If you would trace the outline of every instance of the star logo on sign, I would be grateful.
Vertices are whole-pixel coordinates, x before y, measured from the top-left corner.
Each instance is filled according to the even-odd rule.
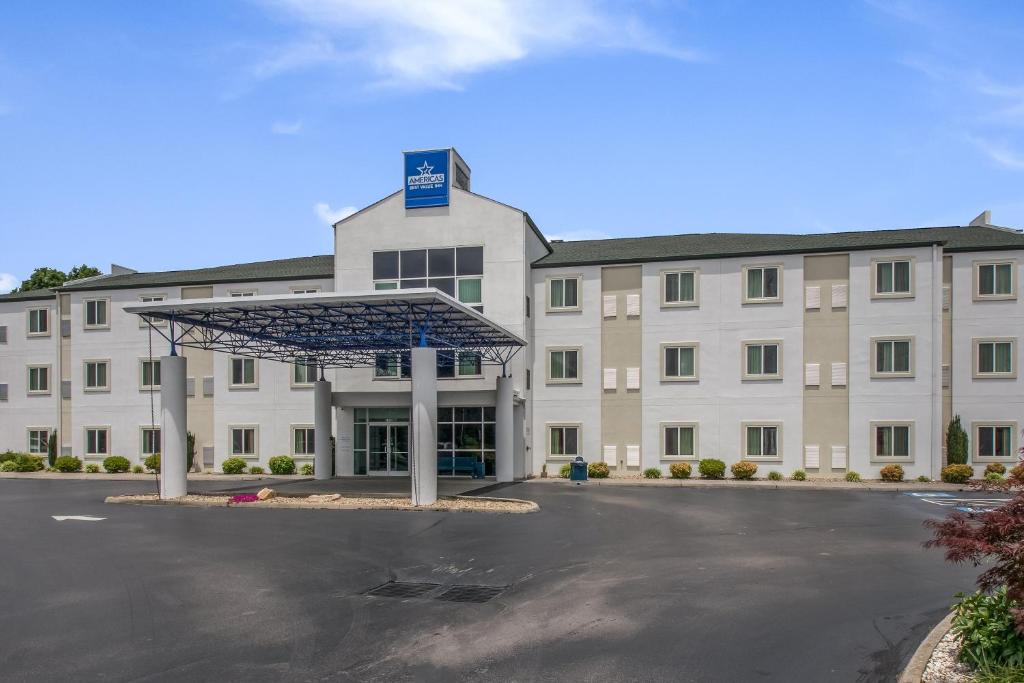
[[[432,172],[433,166],[428,165],[426,161],[424,161],[422,166],[417,168],[421,175],[428,175]]]

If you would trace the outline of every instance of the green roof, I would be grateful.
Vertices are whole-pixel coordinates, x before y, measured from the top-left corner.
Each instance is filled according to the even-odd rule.
[[[946,252],[1024,249],[1024,234],[1014,230],[991,226],[950,226],[887,230],[810,234],[712,233],[552,242],[552,253],[535,261],[532,266],[540,268],[657,261],[706,259],[745,256],[853,251],[858,250],[917,247],[942,244]]]

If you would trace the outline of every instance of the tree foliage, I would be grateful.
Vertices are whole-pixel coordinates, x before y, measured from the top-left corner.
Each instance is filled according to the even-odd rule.
[[[946,437],[947,453],[947,460],[949,465],[962,465],[967,463],[968,453],[968,436],[961,424],[960,416],[956,415],[948,425]]]
[[[69,270],[66,277],[66,281],[71,281],[94,276],[100,275],[103,273],[97,268],[84,264],[73,267]]]
[[[22,281],[21,286],[12,291],[17,292],[25,292],[42,289],[50,289],[59,287],[69,281],[103,274],[99,269],[88,265],[83,264],[74,267],[66,273],[58,269],[47,267],[40,267],[35,269],[28,279]]]

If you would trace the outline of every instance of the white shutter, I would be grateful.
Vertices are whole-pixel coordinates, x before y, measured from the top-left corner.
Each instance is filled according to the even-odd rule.
[[[210,376],[204,376],[202,381],[203,391],[203,397],[210,397],[214,395],[214,377]]]
[[[640,390],[640,367],[632,367],[630,368],[626,368],[626,390]]]
[[[617,466],[617,446],[606,444],[603,447],[603,461],[610,466]]]
[[[626,313],[627,317],[635,317],[640,315],[640,294],[628,294],[626,297]]]
[[[949,311],[951,307],[951,287],[948,285],[944,285],[942,289],[942,301],[943,311]]]
[[[603,388],[606,390],[615,390],[617,387],[617,370],[614,368],[605,368],[603,371]]]
[[[614,295],[605,295],[603,298],[603,318],[613,318],[617,317],[617,297]]]
[[[848,295],[848,284],[833,284],[831,288],[831,306],[833,309],[838,308],[843,308],[847,307]]]
[[[832,469],[846,469],[847,465],[847,450],[846,446],[831,446],[831,463]]]
[[[817,445],[805,445],[805,467],[815,469],[820,468],[820,447]]]
[[[193,377],[187,377],[186,382],[186,397],[194,397],[195,395],[196,379]]]
[[[805,386],[820,386],[820,364],[816,363],[807,363],[805,366]]]
[[[636,466],[640,466],[640,446],[635,444],[626,445],[627,466],[633,467]]]
[[[835,362],[831,364],[831,382],[832,386],[847,386],[847,364],[844,362]]]
[[[820,286],[807,286],[805,289],[805,307],[809,310],[816,310],[820,309],[821,303],[821,290]]]
[[[949,388],[951,385],[951,369],[949,364],[942,364],[941,371],[941,376],[942,388]]]

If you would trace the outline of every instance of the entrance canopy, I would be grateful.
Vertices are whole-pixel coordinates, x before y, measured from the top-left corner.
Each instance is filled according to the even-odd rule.
[[[478,353],[485,364],[505,365],[527,342],[437,289],[428,288],[344,294],[328,293],[174,300],[125,306],[124,311],[144,316],[154,330],[174,345],[220,351],[238,355],[317,365],[324,368],[345,368],[373,366],[379,353],[399,353],[419,346],[437,349],[440,353],[464,350]],[[168,321],[169,325],[157,325],[158,321]]]

